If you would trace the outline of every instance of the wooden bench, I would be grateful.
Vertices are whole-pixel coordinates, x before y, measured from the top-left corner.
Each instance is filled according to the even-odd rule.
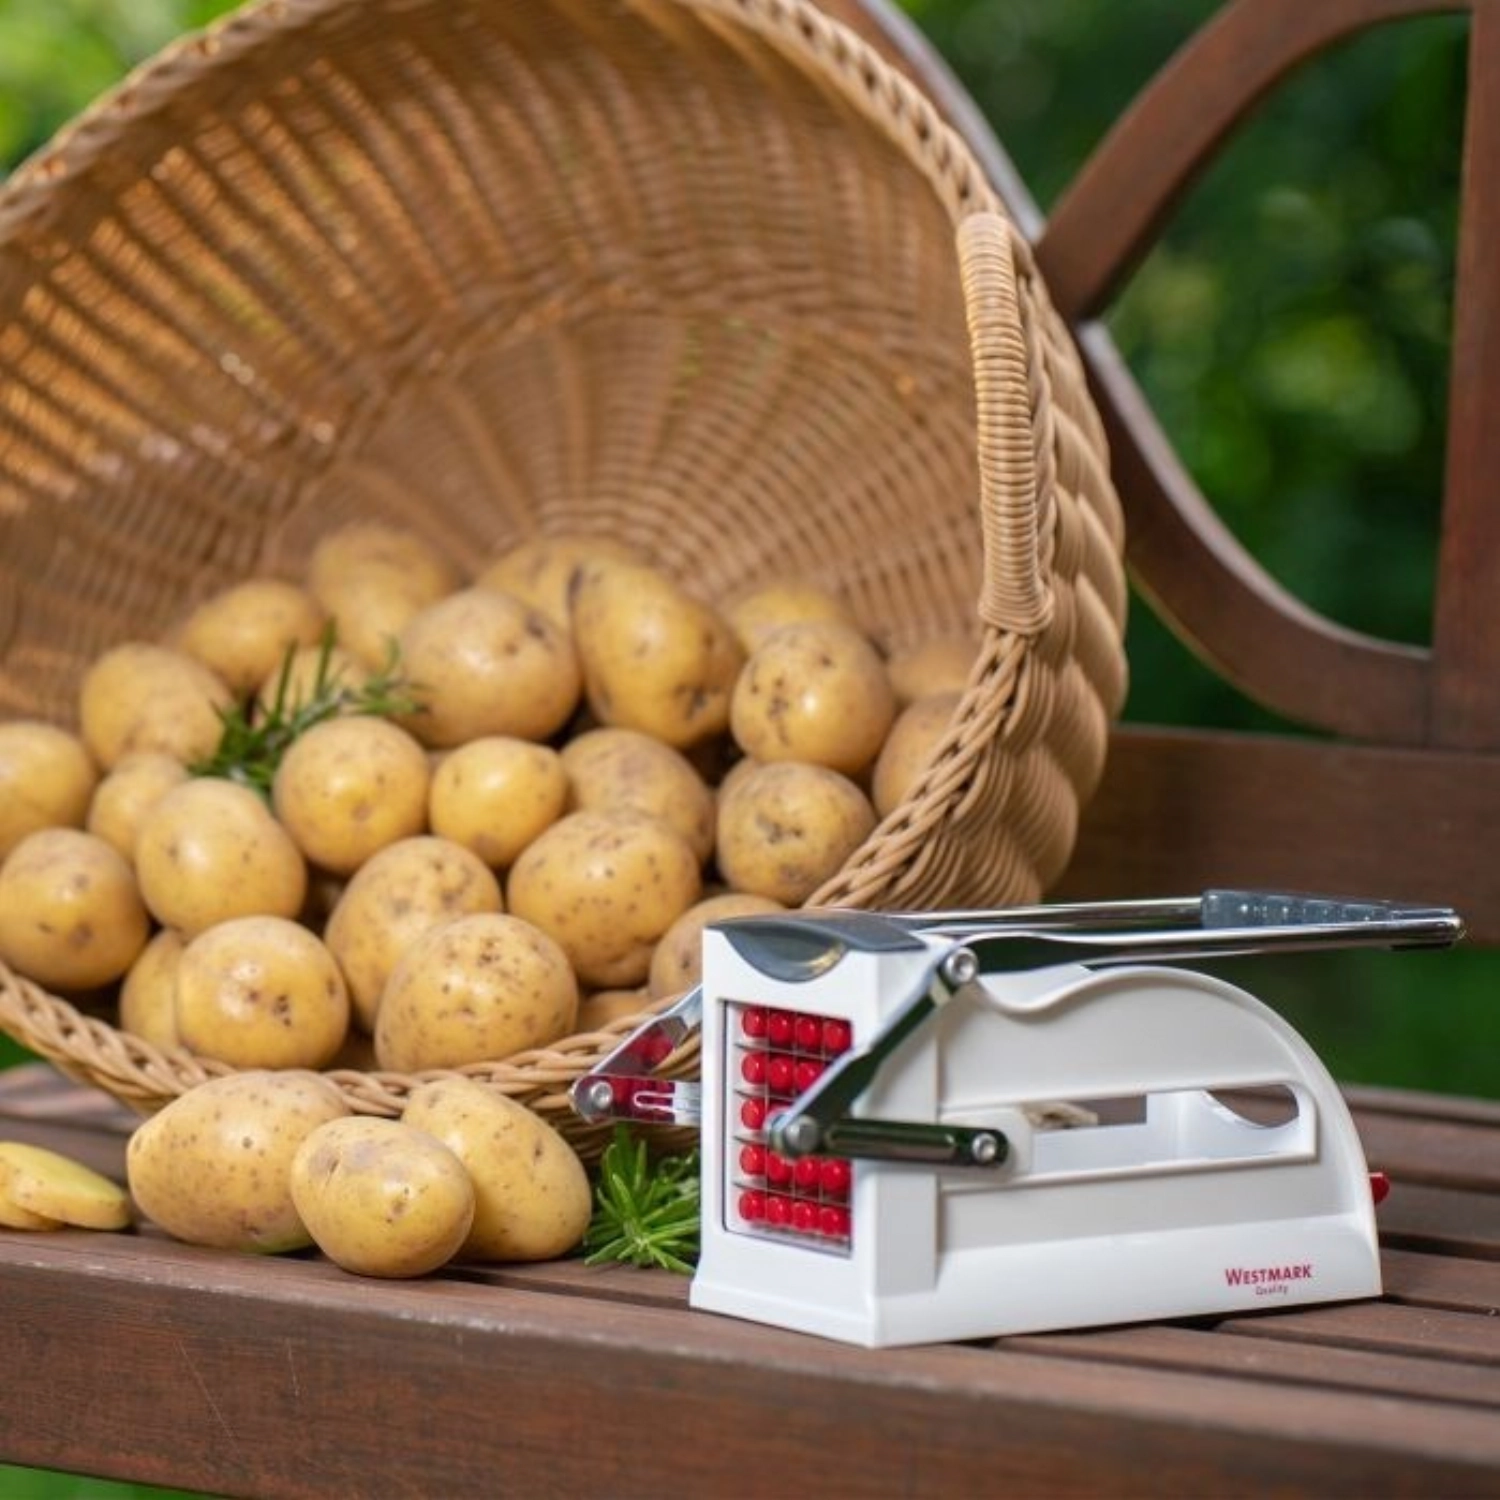
[[[1480,940],[1500,939],[1500,877],[1476,831],[1500,822],[1500,523],[1483,509],[1500,433],[1500,259],[1482,251],[1500,241],[1500,8],[1488,0],[1238,0],[1165,70],[1044,225],[999,148],[929,47],[885,0],[826,0],[923,80],[969,135],[1035,240],[1061,306],[1076,325],[1110,432],[1131,525],[1131,561],[1168,617],[1254,698],[1330,732],[1315,740],[1122,727],[1066,886],[1069,895],[1178,894],[1222,882],[1393,893],[1457,905]],[[234,1494],[272,1496],[1159,1494],[1492,1495],[1500,1491],[1500,1103],[1357,1089],[1350,1096],[1371,1163],[1395,1183],[1380,1213],[1386,1293],[1382,1300],[1274,1314],[871,1352],[687,1310],[684,1279],[621,1267],[458,1268],[412,1284],[365,1283],[310,1255],[262,1261],[179,1245],[158,1235],[0,1234],[0,1459]],[[1434,647],[1420,652],[1351,635],[1289,600],[1234,544],[1176,462],[1097,319],[1170,205],[1229,126],[1296,62],[1359,25],[1441,8],[1472,12],[1472,69],[1450,452]],[[119,1176],[130,1115],[44,1071],[23,1069],[0,1080],[3,1132],[62,1148]]]

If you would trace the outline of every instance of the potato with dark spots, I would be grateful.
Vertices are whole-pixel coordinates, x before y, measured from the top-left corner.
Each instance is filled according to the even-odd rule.
[[[731,888],[767,897],[789,907],[801,906],[844,865],[874,828],[876,819],[868,798],[851,780],[826,767],[786,761],[761,764],[738,779],[730,795],[720,799],[717,853],[719,870]]]
[[[246,698],[280,667],[290,649],[315,646],[327,622],[323,609],[305,589],[286,580],[272,577],[251,577],[225,587],[195,607],[174,634],[174,645],[212,670],[238,698]]]
[[[166,792],[144,816],[136,840],[136,872],[147,907],[159,922],[191,936],[232,918],[256,915],[295,917],[302,907],[307,887],[307,865],[292,837],[255,792],[226,778],[192,778]]]
[[[397,724],[378,717],[359,715],[329,719],[312,727],[291,743],[276,772],[272,790],[274,811],[308,861],[336,874],[351,874],[383,847],[426,831],[429,763],[421,744]]]
[[[485,736],[451,750],[433,772],[429,795],[429,822],[432,832],[466,847],[492,869],[508,869],[524,848],[566,812],[569,790],[568,778],[556,749],[512,736]]]
[[[453,1078],[426,1083],[413,1091],[402,1114],[403,1121],[436,1137],[462,1161],[474,1186],[475,1210],[471,1226],[458,1254],[461,1259],[494,1262],[541,1261],[565,1255],[580,1242],[591,1218],[592,1198],[588,1176],[576,1152],[553,1127],[522,1104],[469,1079]]]
[[[882,660],[871,643],[855,628],[838,622],[818,621],[785,626],[765,639],[749,659],[736,684],[731,705],[731,729],[736,742],[746,755],[764,762],[795,761],[820,765],[854,778],[864,772],[876,759],[895,714],[895,701]]]
[[[83,991],[111,983],[123,976],[149,940],[150,924],[135,876],[122,856],[104,840],[81,830],[48,827],[25,836],[0,863],[0,960],[39,984],[66,991]]]
[[[179,957],[176,974],[174,1015],[179,1042],[192,1051],[239,1068],[317,1069],[324,1066],[339,1052],[349,1027],[350,1007],[345,981],[331,953],[318,937],[296,923],[277,917],[245,917],[220,924],[191,939]]]
[[[646,980],[653,948],[668,928],[701,895],[701,871],[697,856],[681,835],[659,820],[634,814],[585,811],[569,814],[536,840],[513,866],[506,886],[509,911],[550,934],[561,946],[585,987],[612,988],[636,986]]]
[[[632,813],[662,821],[685,838],[700,863],[707,860],[713,849],[715,817],[714,794],[684,754],[640,731],[620,728],[597,728],[574,737],[561,750],[561,763],[568,781],[570,810]]]
[[[171,1235],[188,1243],[273,1254],[307,1247],[312,1241],[291,1197],[291,1167],[299,1145],[314,1128],[350,1113],[345,1099],[330,1082],[310,1072],[250,1070],[212,1079],[173,1099],[133,1131],[126,1154],[128,1188],[141,1212]]]
[[[381,994],[394,968],[418,938],[431,929],[461,916],[503,911],[502,891],[496,876],[479,857],[448,839],[422,835],[394,843],[374,854],[351,878],[330,915],[323,937],[346,979],[357,1026],[373,1033]]]
[[[595,562],[639,562],[639,557],[626,545],[608,537],[564,534],[529,539],[508,549],[483,568],[475,578],[475,586],[509,593],[541,612],[566,633],[571,632],[571,594],[575,581],[586,565]]]
[[[728,724],[730,696],[744,659],[744,651],[728,622],[714,609],[691,595],[665,574],[645,565],[608,562],[586,566],[577,577],[572,600],[572,627],[588,704],[600,724],[635,729],[682,750],[722,732]]]
[[[224,728],[220,714],[232,705],[233,694],[217,674],[184,652],[145,642],[125,642],[103,653],[85,671],[79,689],[79,718],[83,741],[97,764],[107,770],[129,753],[160,750],[186,765],[214,754]]]
[[[566,633],[545,615],[511,595],[490,589],[472,588],[456,592],[418,612],[402,629],[399,639],[403,674],[422,710],[402,720],[426,746],[442,748],[458,746],[486,736],[500,735],[542,741],[564,727],[579,703],[581,685],[578,664]]]
[[[878,756],[871,778],[871,796],[877,815],[884,818],[902,803],[928,765],[939,742],[949,729],[961,700],[960,693],[949,691],[919,697],[900,712]]]
[[[46,722],[19,719],[0,723],[0,861],[28,834],[50,827],[83,827],[100,775],[87,749],[77,736]]]
[[[501,913],[480,913],[444,923],[419,936],[392,972],[379,1001],[375,1027],[376,1054],[383,1068],[405,1073],[502,1059],[522,1050],[544,1047],[572,1033],[576,1021],[579,987],[566,955],[554,939],[529,922]]]
[[[435,1136],[399,1120],[351,1115],[319,1126],[303,1140],[290,1166],[290,1191],[297,1211],[319,1249],[344,1270],[369,1277],[410,1278],[426,1275],[451,1259],[464,1242],[475,1215],[475,1188],[461,1159]]]

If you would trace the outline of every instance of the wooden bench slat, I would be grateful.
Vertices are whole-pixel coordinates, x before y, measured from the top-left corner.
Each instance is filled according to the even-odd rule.
[[[1500,1369],[1500,1326],[1487,1316],[1433,1309],[1394,1305],[1384,1302],[1359,1302],[1304,1308],[1292,1316],[1257,1314],[1223,1320],[1218,1327],[1226,1334],[1299,1343],[1325,1344],[1384,1355],[1404,1354],[1435,1361]]]
[[[1386,1300],[1410,1305],[1479,1313],[1491,1318],[1500,1316],[1500,1261],[1481,1262],[1440,1255],[1426,1255],[1382,1245],[1382,1271]],[[1500,1341],[1500,1326],[1494,1336]]]

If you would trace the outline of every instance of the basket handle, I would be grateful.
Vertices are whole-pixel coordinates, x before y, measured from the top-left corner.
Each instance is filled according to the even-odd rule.
[[[1017,231],[1003,215],[983,210],[963,217],[957,229],[957,243],[977,392],[977,430],[984,573],[978,608],[983,622],[997,629],[1033,636],[1047,626],[1053,614],[1053,596],[1046,579],[1040,511],[1051,498],[1051,408],[1033,384],[1037,372],[1020,304],[1017,258],[1029,265],[1029,249],[1017,243]]]

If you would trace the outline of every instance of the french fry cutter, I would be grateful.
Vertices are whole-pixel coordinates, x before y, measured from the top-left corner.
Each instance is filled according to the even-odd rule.
[[[1378,1296],[1381,1289],[1372,1181],[1352,1118],[1335,1082],[1293,1026],[1241,987],[1178,965],[1232,955],[1357,946],[1446,947],[1463,935],[1451,909],[1217,889],[1194,898],[932,913],[805,912],[724,920],[704,932],[702,986],[636,1031],[573,1088],[573,1105],[584,1118],[701,1124],[702,1251],[689,1298],[694,1307],[877,1347]],[[701,1025],[701,1083],[660,1077],[659,1064]]]

